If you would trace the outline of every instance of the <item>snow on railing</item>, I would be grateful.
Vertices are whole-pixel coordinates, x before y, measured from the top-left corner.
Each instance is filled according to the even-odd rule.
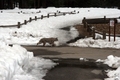
[[[15,25],[0,25],[0,27],[15,27],[19,28],[23,25],[25,25],[30,22],[35,21],[39,20],[37,19],[41,19],[48,18],[54,16],[54,17],[59,16],[65,15],[64,16],[67,14],[76,14],[80,12],[78,11],[77,13],[74,9],[74,11],[68,12],[60,12],[60,11],[49,13],[45,16],[43,15],[40,16],[42,17],[38,17],[36,16],[33,18],[30,17],[29,20],[24,20],[24,22],[23,23],[19,22]],[[22,12],[20,12],[24,14],[26,13]],[[3,13],[3,11],[0,12]],[[18,13],[20,13],[19,11]],[[40,14],[40,11],[39,12]]]

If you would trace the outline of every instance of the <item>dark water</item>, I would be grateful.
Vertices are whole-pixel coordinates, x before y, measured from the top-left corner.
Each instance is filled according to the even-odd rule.
[[[98,69],[84,68],[70,66],[68,67],[69,66],[65,67],[67,66],[63,67],[58,67],[60,66],[56,67],[49,71],[44,78],[46,80],[103,80],[104,76],[103,78],[102,70]]]

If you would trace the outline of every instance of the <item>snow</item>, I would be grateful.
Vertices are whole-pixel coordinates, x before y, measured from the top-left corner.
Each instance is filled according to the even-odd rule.
[[[51,61],[46,59],[34,57],[32,52],[29,52],[24,48],[18,45],[13,45],[13,47],[3,44],[1,45],[0,46],[0,52],[1,50],[0,55],[0,80],[42,80],[43,76],[45,76],[46,73],[48,69],[52,68],[52,67],[56,64]]]
[[[104,40],[100,39],[94,40],[92,37],[90,38],[81,39],[77,41],[74,43],[70,43],[69,46],[74,46],[83,47],[87,47],[100,48],[113,48],[120,49],[120,38],[118,37],[116,37],[116,41],[115,42],[113,37],[111,37],[111,41],[108,40],[108,38]]]
[[[116,70],[111,70],[113,71],[110,70],[105,71],[107,72],[107,76],[110,77],[105,79],[106,80],[120,80],[120,57],[115,56],[111,55],[110,54],[107,58],[107,59],[104,60],[104,63],[109,65],[111,67],[116,68]]]
[[[105,17],[103,16],[110,17],[119,17],[120,10],[116,9],[112,9],[94,8],[49,8],[45,9],[21,9],[7,10],[3,10],[2,9],[3,13],[0,13],[0,25],[10,25],[17,24],[17,22],[24,22],[22,21],[27,20],[31,17],[34,18],[35,16],[40,17],[42,15],[47,15],[47,13],[60,11],[63,12],[75,11],[74,10],[77,12],[77,11],[81,12],[79,14],[75,14],[63,16],[55,17],[45,18],[42,20],[33,21],[33,22],[26,24],[28,25],[23,25],[22,27],[18,29],[19,28],[0,28],[0,36],[3,40],[4,37],[5,42],[8,44],[12,44],[29,45],[36,45],[36,44],[41,38],[46,37],[58,37],[59,43],[59,45],[65,44],[68,41],[78,36],[78,33],[76,29],[68,31],[62,30],[59,28],[68,27],[74,28],[72,26],[76,24],[80,24],[82,21],[83,17],[90,18]],[[35,13],[38,12],[41,11],[41,13]],[[18,12],[23,12],[19,14],[18,13]],[[90,15],[93,14],[95,15]],[[88,11],[89,9],[89,13]],[[25,13],[27,14],[24,14]],[[18,33],[15,33],[16,32]]]
[[[22,9],[16,8],[12,10],[0,10],[3,13],[0,13],[0,26],[5,25],[15,25],[19,22],[24,22],[24,20],[28,20],[30,17],[34,18],[35,16],[39,17],[42,15],[46,15],[49,13],[60,11],[63,12],[75,11],[80,13],[76,14],[70,14],[72,15],[67,14],[66,16],[61,16],[55,17],[45,18],[42,20],[32,21],[32,22],[25,25],[21,26],[21,28],[17,28],[13,27],[9,28],[4,28],[0,27],[0,52],[1,50],[0,59],[0,80],[44,80],[42,79],[46,74],[47,70],[55,66],[56,64],[49,60],[41,58],[35,57],[34,57],[32,52],[29,52],[24,48],[19,45],[36,45],[36,44],[41,38],[46,37],[58,37],[57,47],[58,46],[64,44],[68,41],[78,36],[78,32],[77,31],[73,26],[74,25],[82,23],[82,20],[84,17],[89,18],[102,18],[105,16],[110,18],[115,17],[119,18],[120,11],[119,9],[97,8],[61,8],[33,9]],[[95,40],[91,38],[89,38],[81,39],[74,43],[68,44],[71,46],[88,47],[107,48],[113,48],[120,49],[120,38],[116,36],[116,40],[114,43],[113,38],[112,36],[111,38],[111,42],[108,41],[108,38],[104,40],[99,39]],[[116,67],[118,69],[113,71],[108,71],[108,76],[111,77],[105,80],[119,80],[120,78],[120,58],[115,56],[110,55],[104,62],[110,66],[112,67]],[[69,27],[70,29],[69,31],[61,30],[63,29],[60,29],[65,27]],[[14,44],[12,47],[7,45]],[[99,35],[97,34],[96,38]]]

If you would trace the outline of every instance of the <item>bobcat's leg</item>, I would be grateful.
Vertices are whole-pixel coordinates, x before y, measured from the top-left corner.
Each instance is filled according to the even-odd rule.
[[[39,43],[38,41],[37,46]]]
[[[54,46],[52,42],[49,42],[49,43],[51,47]]]
[[[55,45],[53,42],[52,44],[53,48]]]
[[[46,43],[44,41],[43,45],[44,47]]]
[[[40,40],[37,44],[37,45],[40,44],[41,44]]]

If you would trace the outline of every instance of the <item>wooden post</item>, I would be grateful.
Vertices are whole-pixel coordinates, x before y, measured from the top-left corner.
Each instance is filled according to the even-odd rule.
[[[106,16],[104,16],[104,20],[106,20]]]
[[[18,22],[18,28],[20,28],[20,22]]]
[[[110,40],[110,25],[109,27],[109,42]]]
[[[90,33],[92,30],[92,26],[91,25],[87,25],[87,31]]]
[[[64,16],[67,14],[63,13]]]
[[[115,19],[111,19],[109,22],[110,26],[109,24],[109,40],[110,42],[110,38],[111,30],[110,32],[112,26],[113,28],[114,26],[114,42],[115,40],[115,26],[116,28],[115,23]]]
[[[37,16],[35,16],[35,22],[37,20]]]
[[[32,20],[31,16],[29,19],[30,23]]]
[[[41,19],[43,19],[43,15],[41,15]]]
[[[95,28],[93,28],[93,39],[95,39]]]
[[[57,15],[55,12],[54,14],[55,18]]]
[[[13,47],[13,44],[9,44],[9,46]]]
[[[41,13],[41,11],[38,12]]]
[[[28,21],[24,20],[25,25],[28,23],[26,22]]]
[[[85,28],[87,28],[87,22],[85,20],[84,27]]]
[[[57,12],[59,12],[58,9]]]
[[[90,33],[90,25],[87,25],[87,29],[86,27],[88,33],[89,31]]]
[[[110,42],[110,38],[111,28],[111,24],[109,19],[109,40]]]
[[[82,21],[82,22],[84,26],[85,29],[87,25],[86,21],[86,18],[84,17]]]
[[[106,39],[106,33],[107,32],[103,31],[103,39]]]
[[[47,14],[48,19],[49,18],[49,14]]]
[[[116,40],[115,36],[116,38],[116,21],[115,23],[116,20],[114,18],[114,41]]]

